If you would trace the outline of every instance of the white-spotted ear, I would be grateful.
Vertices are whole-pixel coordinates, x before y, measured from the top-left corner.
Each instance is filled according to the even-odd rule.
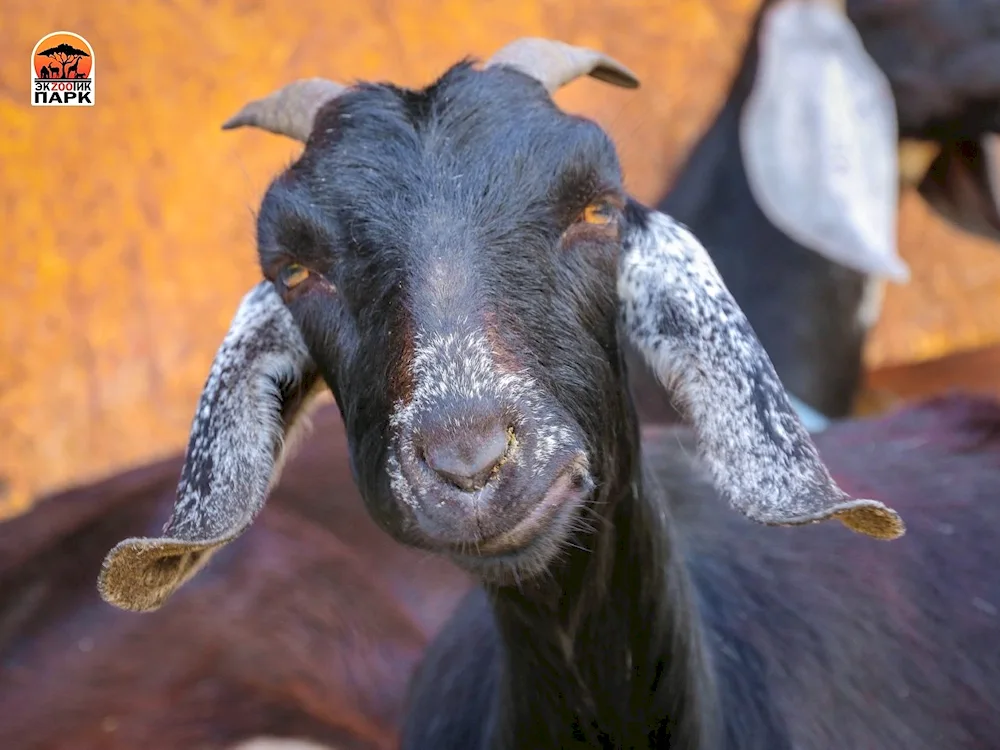
[[[950,141],[943,145],[920,182],[918,189],[921,195],[933,209],[960,229],[996,242],[1000,241],[1000,135],[987,134],[976,140],[967,139]]]
[[[261,282],[245,296],[215,357],[193,421],[173,513],[160,538],[135,538],[123,540],[107,554],[98,582],[99,593],[108,602],[123,609],[139,611],[155,610],[178,588],[200,570],[214,552],[244,532],[262,508],[282,468],[292,434],[323,385],[294,320],[270,281]]]
[[[886,76],[866,52],[859,35],[839,3],[822,0],[778,0],[764,12],[758,36],[758,63],[753,87],[743,109],[740,127],[741,150],[751,191],[768,220],[795,241],[846,267],[899,282],[909,280],[909,269],[897,252],[898,179],[897,158],[898,131],[894,98]]]
[[[624,331],[660,381],[685,413],[696,435],[699,451],[721,492],[731,505],[756,522],[774,525],[796,525],[837,518],[852,530],[882,539],[893,539],[905,533],[899,514],[879,501],[852,498],[835,484],[789,399],[766,353],[703,246],[687,229],[666,215],[630,203],[619,269],[618,288]]]

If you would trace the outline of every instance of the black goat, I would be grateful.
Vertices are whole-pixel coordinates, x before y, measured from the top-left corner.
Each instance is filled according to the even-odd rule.
[[[707,249],[731,293],[746,314],[787,390],[829,418],[848,416],[861,381],[865,340],[879,313],[883,291],[878,258],[865,251],[849,265],[823,247],[798,241],[779,229],[757,197],[747,176],[747,102],[762,84],[758,60],[775,30],[767,25],[769,13],[809,4],[805,2],[765,2],[752,27],[742,62],[717,117],[693,149],[671,188],[656,207],[689,227]],[[852,0],[847,7],[860,41],[839,56],[871,54],[867,75],[877,66],[889,85],[872,87],[897,110],[900,153],[897,163],[902,184],[915,184],[933,208],[965,230],[1000,241],[1000,156],[990,157],[1000,129],[1000,12],[994,2],[939,0],[903,3]],[[641,368],[631,368],[643,417],[676,417]],[[838,134],[820,129],[818,118],[795,120],[800,136],[783,144],[786,149],[834,150],[835,145],[822,145]],[[851,144],[863,157],[891,162],[882,138]],[[829,170],[815,169],[797,189],[812,197],[821,192]],[[812,55],[828,57],[828,66],[858,67],[856,62],[838,60],[837,48],[816,43]],[[848,109],[835,88],[813,80],[808,84],[835,107]],[[896,192],[886,191],[884,215],[895,216]],[[859,126],[843,136],[863,138],[871,132]],[[843,213],[863,213],[846,200],[840,207]],[[868,190],[856,190],[859,202],[872,199]],[[794,99],[796,93],[790,85],[781,94]],[[791,74],[796,66],[784,60]],[[830,220],[844,218],[831,212]]]
[[[644,208],[624,193],[614,147],[599,126],[557,110],[549,94],[585,72],[618,85],[636,85],[626,68],[597,53],[541,40],[523,40],[502,50],[483,71],[460,63],[423,91],[365,83],[347,89],[319,78],[299,82],[249,106],[228,124],[260,126],[307,142],[302,157],[271,184],[259,214],[258,245],[265,280],[246,295],[214,362],[195,417],[173,516],[160,538],[125,539],[107,556],[98,587],[106,600],[126,609],[153,610],[252,523],[278,473],[287,439],[314,392],[329,386],[343,416],[356,483],[373,518],[401,543],[447,556],[483,582],[432,648],[416,684],[404,745],[428,748],[618,746],[779,748],[784,747],[959,746],[969,737],[994,736],[1000,720],[987,711],[950,725],[934,699],[966,688],[971,699],[996,704],[1000,669],[987,661],[954,667],[977,638],[988,643],[994,623],[967,619],[927,639],[925,619],[894,625],[883,590],[859,586],[851,557],[868,555],[888,566],[914,552],[874,551],[847,532],[817,528],[793,532],[765,528],[837,519],[855,531],[890,540],[904,533],[898,514],[878,501],[853,499],[831,480],[750,326],[693,235],[664,214]],[[693,425],[694,440],[669,431],[641,448],[620,339],[623,332],[680,400]],[[966,551],[996,562],[995,538],[985,534],[1000,508],[986,503],[965,509]],[[939,682],[917,700],[905,701],[924,668]],[[804,574],[808,550],[822,543],[832,555],[812,558],[821,573]],[[934,533],[922,524],[916,545],[934,555]],[[887,665],[924,648],[915,670]],[[721,498],[758,524],[716,511]],[[1000,601],[1000,591],[983,582],[980,601]],[[945,580],[962,574],[955,562]]]

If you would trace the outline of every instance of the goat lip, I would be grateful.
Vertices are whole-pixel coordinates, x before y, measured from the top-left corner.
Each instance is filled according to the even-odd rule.
[[[550,527],[561,512],[569,512],[576,504],[590,493],[593,484],[588,474],[574,461],[568,468],[564,469],[529,513],[512,528],[498,535],[479,542],[476,546],[476,558],[496,557],[516,552],[528,546]]]

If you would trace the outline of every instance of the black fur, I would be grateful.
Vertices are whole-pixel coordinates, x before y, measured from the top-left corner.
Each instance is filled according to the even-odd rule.
[[[494,740],[511,747],[566,746],[604,741],[629,744],[683,739],[698,745],[708,701],[692,608],[672,606],[686,599],[687,578],[673,551],[662,505],[642,503],[636,416],[628,399],[617,331],[617,233],[573,222],[590,200],[607,195],[624,209],[616,152],[604,132],[591,122],[561,113],[537,83],[514,71],[495,69],[480,73],[461,63],[425,92],[405,92],[387,85],[367,85],[323,110],[302,158],[270,187],[259,216],[261,266],[272,278],[284,262],[295,261],[320,272],[339,292],[300,295],[288,303],[344,414],[358,484],[375,519],[404,544],[423,545],[418,525],[392,496],[385,480],[385,444],[391,407],[399,393],[413,328],[447,327],[466,317],[496,320],[493,332],[584,434],[596,488],[568,531],[556,527],[548,539],[547,573],[489,589],[496,630],[481,637],[487,652],[474,660],[482,671],[469,693],[492,718],[470,716],[468,705],[456,716],[495,728]],[[439,733],[422,746],[467,748],[467,727],[442,724],[418,707],[412,714],[433,724],[413,731]],[[426,268],[442,254],[463,293],[447,297],[449,308],[436,305]],[[617,222],[642,220],[632,207],[619,213]],[[456,676],[430,685],[447,693]],[[649,560],[665,561],[664,569],[643,570]],[[465,614],[476,623],[490,623],[490,616]]]
[[[618,224],[641,220],[641,212],[626,206],[615,149],[597,125],[559,112],[538,84],[510,69],[473,70],[463,62],[422,93],[369,84],[345,95],[321,112],[302,158],[270,186],[259,217],[261,268],[272,279],[287,261],[305,264],[333,286],[291,296],[288,303],[344,417],[357,484],[372,516],[402,543],[434,550],[415,511],[393,494],[386,469],[392,409],[411,389],[407,374],[415,329],[449,333],[470,320],[490,331],[495,348],[532,374],[547,397],[540,409],[583,434],[595,488],[569,521],[542,534],[531,559],[483,560],[477,572],[488,582],[483,592],[473,594],[428,654],[415,686],[402,746],[437,750],[482,748],[665,747],[678,750],[858,747],[858,736],[894,740],[904,735],[895,728],[859,734],[848,723],[857,717],[856,692],[831,690],[798,715],[793,710],[825,672],[795,669],[831,648],[821,621],[806,624],[810,588],[799,583],[798,601],[784,587],[770,587],[766,567],[745,570],[732,542],[745,539],[749,558],[795,545],[790,539],[850,538],[837,563],[873,542],[835,531],[761,529],[718,507],[715,494],[672,435],[672,448],[642,465],[637,416],[626,387],[627,371],[617,333],[615,270],[619,244],[613,231],[574,221],[587,203],[603,195],[619,204]],[[865,627],[823,600],[844,633],[865,637]],[[849,664],[864,671],[875,653],[892,650],[875,641]],[[809,555],[800,551],[784,560],[796,574]],[[824,724],[825,698],[844,726]],[[435,293],[443,261],[451,294]],[[731,529],[727,542],[708,544],[721,526]],[[809,721],[823,728],[807,743]],[[774,636],[764,637],[770,617],[778,624]],[[511,580],[491,577],[503,565]],[[837,584],[851,581],[847,565]]]

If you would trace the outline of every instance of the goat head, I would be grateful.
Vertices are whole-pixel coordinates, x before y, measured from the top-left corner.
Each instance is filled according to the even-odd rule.
[[[789,401],[770,361],[702,245],[673,219],[625,197],[587,205],[570,229],[593,251],[594,263],[564,267],[600,272],[575,281],[592,289],[590,296],[576,288],[572,277],[552,287],[574,311],[565,320],[596,319],[601,338],[573,343],[610,361],[580,360],[573,367],[611,374],[600,394],[626,387],[612,379],[621,357],[615,331],[622,330],[648,361],[662,384],[680,399],[692,419],[701,455],[732,506],[757,523],[791,526],[837,518],[852,530],[886,540],[904,533],[899,515],[878,501],[850,498],[832,479]],[[371,354],[391,341],[356,329],[341,340],[332,309],[356,285],[404,271],[388,254],[364,252],[363,263],[382,263],[335,285],[333,276],[286,262],[246,295],[217,354],[196,411],[173,515],[159,539],[125,539],[107,555],[98,584],[104,599],[124,609],[153,610],[203,566],[213,552],[241,534],[258,514],[279,474],[288,443],[314,395],[325,384],[333,391],[347,423],[355,462],[369,462],[357,479],[370,509],[382,500],[368,500],[389,485],[396,513],[415,512],[430,488],[444,498],[455,494],[442,483],[398,490],[404,480],[380,451],[395,423],[381,414],[372,427],[373,392],[344,394],[340,376],[354,373],[337,362],[344,350]],[[558,86],[584,73],[627,87],[637,83],[626,67],[598,53],[540,40],[510,44],[482,70],[454,73],[468,106],[492,106],[487,94],[515,86],[527,119],[504,125],[557,142],[562,135],[580,136],[596,149],[592,168],[605,168],[608,181],[616,179],[606,136],[595,125],[557,111],[547,96]],[[554,421],[523,431],[521,438],[537,445],[527,468],[494,467],[504,477],[546,474],[558,461],[575,469],[571,478],[560,472],[544,499],[576,497],[594,488],[581,427],[588,417],[566,417],[572,410],[538,384],[555,376],[553,372],[517,380],[529,424],[532,411],[549,408]],[[254,104],[230,122],[256,126],[306,140],[306,155],[335,147],[318,135],[340,115],[333,109],[364,100],[363,86],[350,88],[314,81],[296,84]],[[428,316],[445,332],[437,349],[425,347],[421,356],[435,358],[430,369],[450,382],[427,387],[461,403],[472,391],[512,379],[490,369],[496,341],[463,338],[439,310],[441,286],[435,285],[427,304]],[[489,519],[508,546],[516,544],[518,513],[529,519],[536,509],[511,489]],[[447,170],[440,204],[449,216],[483,195],[482,185],[462,193]],[[291,197],[283,205],[291,214],[297,238],[314,204]],[[535,202],[519,200],[528,187],[506,175],[511,210]],[[528,246],[501,246],[527,264],[548,262]],[[531,298],[538,329],[550,328],[544,295]],[[442,214],[427,213],[425,193],[413,197],[424,221],[440,231]],[[448,161],[453,140],[438,138],[435,143],[447,165],[468,165],[468,155]],[[525,243],[543,243],[557,231],[555,223],[523,235]],[[371,153],[364,123],[351,122],[360,152]],[[378,326],[393,312],[365,295]],[[464,241],[471,242],[470,217],[454,219]],[[488,257],[505,262],[494,238],[481,247]],[[396,89],[367,92],[383,101],[401,101]],[[315,175],[320,183],[343,171],[324,165]],[[307,325],[292,312],[304,306],[317,313]],[[492,170],[508,169],[508,162],[492,154]],[[501,154],[511,130],[503,130],[495,145]],[[356,217],[357,222],[384,223],[386,216]],[[626,429],[624,419],[613,415],[616,434]],[[378,174],[389,180],[394,163],[386,163]],[[469,371],[468,352],[484,358]],[[439,513],[433,497],[420,512]],[[512,220],[503,220],[507,235],[514,231]],[[337,158],[353,159],[346,145]],[[374,173],[362,160],[358,173]],[[495,201],[482,210],[495,217]],[[503,336],[504,331],[493,327],[486,335]],[[339,194],[330,205],[343,206]]]

